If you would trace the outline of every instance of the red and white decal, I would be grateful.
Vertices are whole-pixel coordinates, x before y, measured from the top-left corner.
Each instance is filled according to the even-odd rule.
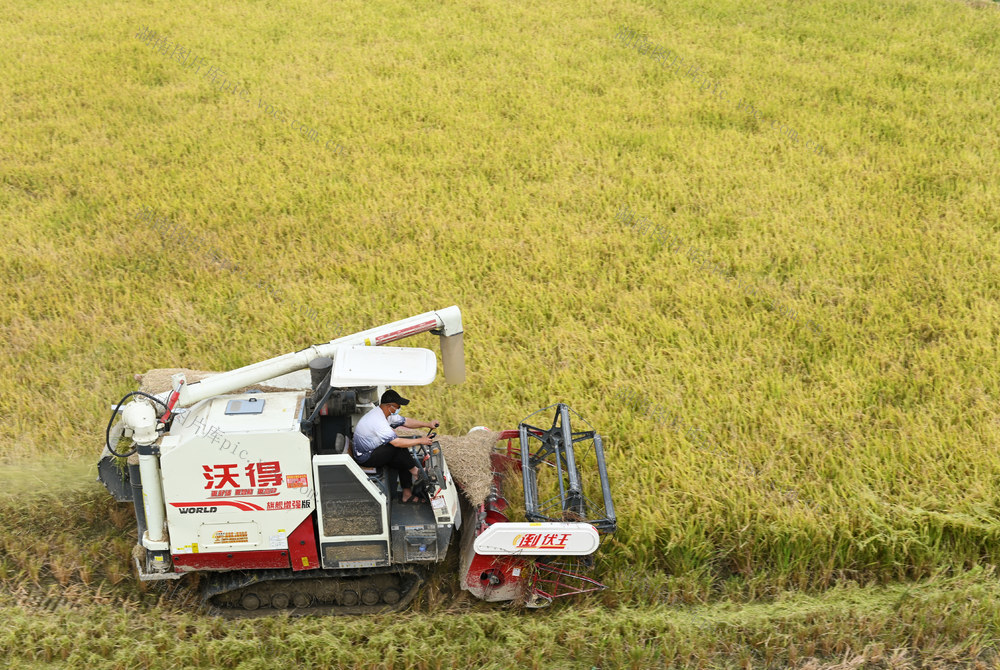
[[[280,495],[276,487],[257,489],[255,494],[254,489],[218,490],[212,490],[210,494],[212,498],[225,497],[270,497]]]
[[[597,549],[600,539],[598,532],[592,525],[585,523],[517,523],[497,522],[488,527],[475,539],[474,546],[476,553],[487,555],[589,555]]]
[[[266,502],[266,510],[278,510],[301,509],[309,509],[311,501],[305,500],[285,500],[283,501]]]
[[[170,504],[176,508],[202,507],[223,506],[232,506],[244,511],[264,511],[263,507],[250,502],[231,500],[213,500],[210,502],[174,502]]]
[[[237,469],[238,463],[214,465],[202,465],[203,475],[207,482],[203,489],[226,490],[235,490],[237,495],[247,495],[238,491],[247,491],[255,487],[274,487],[281,486],[283,478],[279,461],[249,463],[244,469],[249,487],[243,482],[242,475]]]

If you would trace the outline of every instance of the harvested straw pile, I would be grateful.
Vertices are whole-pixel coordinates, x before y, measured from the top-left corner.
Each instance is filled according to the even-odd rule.
[[[192,383],[218,373],[213,372],[194,370],[183,368],[170,368],[168,369],[155,369],[147,371],[145,374],[138,374],[134,376],[140,384],[139,390],[151,394],[158,394],[170,390],[171,386],[171,375],[181,372],[186,374],[187,383]]]
[[[183,368],[170,368],[168,369],[153,369],[141,375],[135,375],[136,380],[140,382],[140,391],[152,394],[159,394],[171,389],[171,376],[179,372],[185,372],[188,385],[219,373],[218,372],[194,370]],[[257,384],[234,391],[231,393],[241,393],[251,390],[258,390],[264,392],[285,391],[290,389]]]
[[[475,431],[469,434],[458,436],[440,435],[436,438],[440,444],[449,469],[469,502],[476,506],[483,503],[489,494],[493,476],[490,457],[499,437],[499,432],[485,431]]]

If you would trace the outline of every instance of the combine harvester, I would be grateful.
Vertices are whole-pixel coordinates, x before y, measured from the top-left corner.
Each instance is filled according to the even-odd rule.
[[[445,378],[459,384],[465,377],[461,312],[453,305],[224,373],[176,373],[159,389],[133,391],[113,406],[98,476],[116,500],[134,504],[139,541],[132,554],[141,580],[169,580],[198,573],[208,611],[233,615],[371,613],[406,608],[432,565],[442,561],[461,530],[460,577],[461,587],[484,601],[522,601],[533,608],[549,604],[554,598],[603,589],[603,585],[573,571],[591,563],[602,536],[614,532],[616,523],[600,436],[593,430],[574,432],[567,405],[555,405],[555,418],[547,429],[522,422],[517,429],[493,434],[479,426],[460,438],[439,437],[431,446],[410,447],[426,485],[421,504],[400,504],[396,471],[390,468],[367,469],[355,463],[350,446],[355,425],[389,386],[430,385],[437,373],[436,355],[428,349],[382,346],[425,331],[440,336]],[[503,483],[520,470],[525,521],[511,522]],[[126,438],[133,442],[126,452],[117,451]]]

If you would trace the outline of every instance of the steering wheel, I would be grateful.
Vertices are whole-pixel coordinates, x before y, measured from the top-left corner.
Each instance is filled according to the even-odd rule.
[[[425,466],[431,458],[431,448],[426,445],[421,445],[417,446],[411,446],[409,450],[418,468],[418,476],[429,484],[431,487],[438,488],[437,479],[437,474],[429,473],[425,468]],[[433,428],[428,428],[428,433],[424,436],[433,440],[436,436],[436,432],[433,432]],[[430,491],[425,491],[428,497],[433,497]]]

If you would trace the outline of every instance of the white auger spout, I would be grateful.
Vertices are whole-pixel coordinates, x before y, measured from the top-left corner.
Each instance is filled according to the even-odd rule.
[[[440,336],[443,366],[446,380],[453,384],[463,383],[465,377],[463,335],[461,312],[456,305],[441,310],[428,312],[312,346],[224,373],[194,383],[181,385],[175,406],[186,407],[205,399],[237,390],[276,377],[306,368],[313,359],[326,356],[337,362],[350,350],[360,346],[382,346],[421,333],[430,331]],[[432,376],[424,384],[434,380]]]

